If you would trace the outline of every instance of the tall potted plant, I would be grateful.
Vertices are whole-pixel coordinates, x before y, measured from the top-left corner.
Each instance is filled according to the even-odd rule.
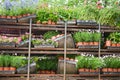
[[[3,71],[4,69],[3,65],[4,61],[3,63],[3,57],[5,56],[1,55],[0,56],[0,71]]]
[[[4,58],[4,71],[6,71],[10,70],[10,55],[5,55]]]

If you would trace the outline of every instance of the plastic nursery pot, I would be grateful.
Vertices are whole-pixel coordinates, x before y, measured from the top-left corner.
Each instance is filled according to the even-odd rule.
[[[17,69],[14,67],[10,67],[11,72],[12,71],[15,71]]]
[[[53,25],[57,24],[55,22],[51,22],[52,26]]]
[[[4,67],[0,67],[0,71],[3,71],[4,69]]]
[[[10,69],[10,67],[4,67],[4,71],[9,71]]]
[[[23,15],[18,15],[17,18],[21,18],[22,16]]]
[[[107,39],[105,47],[106,46],[111,46],[111,42],[112,43],[109,39],[108,41]]]
[[[90,69],[85,68],[85,72],[90,72]]]
[[[55,70],[54,72],[53,70],[49,73],[54,74],[55,74]]]

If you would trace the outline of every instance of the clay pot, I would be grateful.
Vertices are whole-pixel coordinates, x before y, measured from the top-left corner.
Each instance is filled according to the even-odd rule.
[[[61,56],[60,55],[59,60],[62,60],[65,59]]]
[[[108,68],[108,72],[113,72],[113,69],[112,68]]]
[[[118,45],[116,43],[111,43],[113,44],[110,46],[115,47]]]
[[[15,71],[17,69],[14,67],[10,67],[11,72],[12,71]]]
[[[118,68],[117,71],[120,72],[120,68]]]
[[[80,72],[85,72],[85,69],[84,68],[80,68],[79,71]]]
[[[15,16],[10,17],[13,19],[14,19],[18,18]]]
[[[89,42],[83,42],[83,45],[89,45]]]
[[[90,69],[90,72],[96,72],[96,70],[92,69]]]
[[[26,14],[21,15],[24,17],[25,17],[28,15]]]
[[[86,67],[85,72],[90,72],[90,69],[87,69]]]
[[[99,45],[99,42],[94,42],[94,45],[97,46]]]
[[[3,15],[1,15],[1,18],[7,18],[7,16]]]
[[[55,74],[55,71],[51,71],[51,74]]]
[[[89,42],[89,45],[94,45],[94,42]]]
[[[50,24],[52,24],[51,20],[48,20],[48,24],[52,25]]]
[[[36,24],[40,24],[42,22],[38,21],[37,20]]]
[[[55,22],[51,22],[52,26],[53,25],[57,24]]]
[[[10,67],[4,67],[4,71],[9,71],[10,69]]]
[[[4,69],[4,67],[0,67],[0,71],[3,71]]]
[[[110,40],[107,40],[105,46],[111,46],[111,42],[112,43]]]
[[[30,16],[32,14],[28,13],[27,16]]]
[[[76,47],[83,45],[83,42],[78,42],[77,44],[76,42]]]
[[[118,69],[117,68],[113,68],[113,72],[117,72]]]
[[[22,16],[23,15],[19,15],[18,17],[17,15],[17,18],[21,18]]]
[[[107,68],[103,68],[102,71],[103,72],[108,72],[108,69]]]
[[[11,16],[7,16],[7,19],[11,19]]]
[[[41,74],[45,74],[47,72],[45,70],[41,70],[40,72]]]
[[[120,47],[120,43],[117,43],[117,47]]]

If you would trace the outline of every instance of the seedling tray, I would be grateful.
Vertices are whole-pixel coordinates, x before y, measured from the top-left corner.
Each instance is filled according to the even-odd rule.
[[[99,72],[79,72],[79,74],[99,74]]]
[[[53,45],[34,45],[35,48],[55,48],[55,46]]]
[[[120,74],[120,72],[103,72],[103,74]]]
[[[0,47],[5,47],[6,48],[11,47],[9,48],[14,47],[15,47],[15,43],[11,43],[3,42],[5,43],[0,43]]]

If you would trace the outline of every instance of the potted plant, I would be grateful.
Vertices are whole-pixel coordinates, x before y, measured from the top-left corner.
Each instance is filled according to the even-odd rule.
[[[102,68],[103,73],[111,73],[118,72],[118,70],[120,67],[120,57],[113,54],[114,55],[109,55],[103,56],[104,63],[103,70]]]
[[[83,44],[83,37],[82,36],[84,35],[80,34],[83,32],[77,32],[73,34],[73,37],[76,43],[76,47],[82,46]]]
[[[91,72],[94,73],[98,73],[98,69],[102,67],[103,66],[102,59],[101,59],[97,57],[92,56],[94,55],[85,54],[87,55],[83,54],[81,56],[77,56],[76,59],[78,60],[77,65],[78,70],[79,68],[79,73],[87,73],[85,72],[89,73]]]
[[[4,58],[4,71],[9,71],[10,69],[10,55],[5,55]]]
[[[3,71],[4,69],[3,65],[4,61],[3,60],[4,56],[2,55],[0,55],[0,71]]]
[[[97,46],[99,45],[99,41],[101,36],[101,34],[96,32],[94,33],[93,34],[94,45]]]
[[[11,58],[10,62],[11,60],[10,65],[10,70],[12,71],[16,71],[16,70],[18,63],[18,57],[14,56],[11,56]],[[19,64],[20,64],[20,63],[19,62]]]

